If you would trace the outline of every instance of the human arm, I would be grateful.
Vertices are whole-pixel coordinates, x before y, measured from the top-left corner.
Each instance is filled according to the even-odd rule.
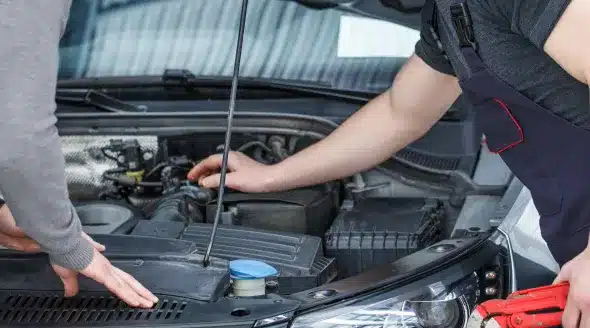
[[[572,0],[556,22],[555,26],[547,38],[543,46],[544,51],[556,61],[562,68],[579,81],[588,85],[590,81],[590,22],[588,19],[590,16],[590,2],[582,0]]]
[[[590,30],[590,2],[582,0],[565,1],[564,7],[567,6],[561,15],[558,15],[554,26],[544,43],[539,44],[547,54],[553,58],[563,69],[580,82],[590,85],[590,33],[586,32]],[[568,328],[580,327],[585,328],[590,327],[590,279],[588,279],[588,271],[590,271],[590,241],[584,251],[563,266],[555,282],[556,283],[568,281],[570,285],[570,290],[567,303],[562,320],[563,327]]]
[[[436,123],[457,98],[461,92],[456,77],[438,71],[429,66],[422,58],[413,55],[397,75],[391,88],[368,103],[349,118],[326,138],[275,165],[265,166],[255,163],[239,153],[232,153],[228,164],[231,173],[227,175],[226,186],[243,191],[258,192],[285,190],[316,184],[341,178],[374,167],[408,144],[422,136]],[[195,166],[189,174],[189,179],[198,179],[201,185],[208,187],[218,187],[219,175],[215,173],[221,163],[221,155],[213,155]]]
[[[78,291],[77,276],[79,272],[101,283],[132,306],[152,306],[155,297],[135,280],[112,265],[100,252],[104,247],[95,243],[82,232],[80,220],[69,199],[65,177],[65,163],[55,122],[55,91],[58,67],[58,43],[68,15],[70,0],[48,1],[22,1],[0,2],[0,38],[3,42],[0,53],[0,140],[3,146],[0,155],[0,189],[20,231],[37,242],[41,250],[48,253],[54,269],[64,283],[66,296],[71,296]]]
[[[28,236],[39,243],[43,251],[48,253],[52,262],[76,270],[84,269],[91,262],[93,254],[92,245],[83,237],[79,219],[68,198],[64,175],[65,167],[57,132],[53,132],[54,136],[47,135],[43,132],[34,132],[27,137],[19,138],[22,133],[9,130],[14,138],[4,135],[3,139],[12,143],[14,149],[10,149],[12,157],[4,156],[0,163],[0,182],[7,205],[15,218],[18,226]]]
[[[0,182],[6,202],[4,210],[10,209],[18,228],[7,225],[0,227],[0,232],[7,229],[29,237],[39,244],[41,250],[48,253],[54,269],[63,282],[66,296],[74,296],[78,291],[78,272],[101,283],[127,303],[133,306],[151,307],[156,298],[133,278],[112,265],[101,253],[105,247],[95,242],[82,231],[80,221],[69,199],[64,175],[65,166],[58,135],[54,127],[47,129],[37,129],[34,125],[28,129],[10,130],[12,136],[5,134],[6,130],[1,131],[4,135],[2,140],[10,142],[10,146],[4,147],[9,149],[12,156],[3,156],[0,160]],[[24,133],[27,138],[20,138]],[[21,116],[15,114],[13,118]]]
[[[270,175],[269,190],[284,190],[311,185],[342,178],[373,167],[384,161],[396,152],[423,135],[435,124],[458,97],[460,90],[457,80],[454,76],[441,73],[430,67],[418,56],[412,56],[397,75],[391,88],[365,105],[326,138],[273,166]]]

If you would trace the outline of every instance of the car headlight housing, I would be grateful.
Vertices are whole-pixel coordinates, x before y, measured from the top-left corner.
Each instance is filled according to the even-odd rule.
[[[399,327],[412,328],[449,328],[464,327],[468,317],[480,299],[481,287],[480,278],[477,273],[473,273],[451,282],[436,281],[419,288],[403,288],[411,290],[403,291],[396,290],[387,293],[383,293],[349,305],[335,306],[325,310],[314,312],[297,317],[293,322],[291,328],[339,328],[348,327],[395,328]]]

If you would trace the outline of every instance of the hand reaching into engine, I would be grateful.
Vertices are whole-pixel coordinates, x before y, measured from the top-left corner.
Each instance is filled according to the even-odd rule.
[[[271,166],[259,163],[240,152],[230,151],[228,159],[228,171],[226,177],[225,185],[230,188],[244,192],[252,192],[250,193],[276,191],[276,187],[272,186],[272,182]],[[220,180],[220,170],[222,163],[222,154],[215,154],[205,159],[194,166],[188,174],[188,180],[197,181],[200,186],[207,188],[218,188]]]

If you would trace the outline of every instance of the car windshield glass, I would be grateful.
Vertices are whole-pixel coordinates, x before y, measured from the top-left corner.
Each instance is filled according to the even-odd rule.
[[[165,69],[187,69],[198,76],[228,77],[232,74],[241,0],[73,0],[69,19],[60,46],[60,62],[59,79],[74,79],[90,77],[161,75]],[[366,91],[381,91],[389,87],[396,72],[412,53],[420,32],[398,23],[364,17],[335,9],[312,9],[293,1],[271,0],[250,0],[248,10],[240,75],[246,77],[280,79],[319,83],[336,89]],[[379,5],[379,0],[370,0]]]

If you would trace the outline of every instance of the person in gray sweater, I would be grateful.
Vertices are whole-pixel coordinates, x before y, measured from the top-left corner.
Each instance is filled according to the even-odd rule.
[[[71,0],[2,0],[0,4],[0,86],[0,138],[2,145],[0,156],[0,188],[5,204],[0,209],[0,244],[5,247],[31,252],[46,251],[56,274],[63,280],[66,296],[75,295],[78,291],[77,273],[80,273],[99,282],[132,307],[152,307],[158,299],[130,275],[115,267],[101,254],[105,247],[94,241],[82,231],[80,221],[69,198],[65,177],[65,162],[56,125],[54,100],[58,69],[59,43],[68,18]]]

